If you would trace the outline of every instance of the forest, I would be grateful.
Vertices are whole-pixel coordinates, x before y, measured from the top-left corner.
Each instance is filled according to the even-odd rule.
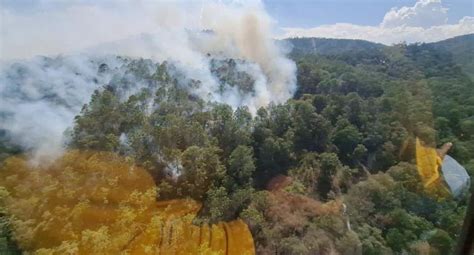
[[[2,163],[0,177],[0,249],[15,255],[23,250],[40,254],[63,254],[76,243],[70,242],[31,242],[35,236],[52,232],[59,225],[48,221],[48,214],[61,213],[46,209],[54,199],[44,200],[34,195],[36,189],[52,197],[42,186],[59,192],[64,196],[81,188],[82,182],[70,185],[70,189],[58,188],[53,176],[72,175],[73,168],[83,169],[88,157],[77,156],[74,151],[109,153],[106,160],[134,164],[152,177],[140,189],[147,198],[130,200],[130,213],[140,213],[140,203],[148,204],[150,200],[192,199],[203,204],[191,224],[198,225],[241,219],[248,225],[258,254],[452,254],[456,247],[470,194],[468,190],[456,197],[449,194],[435,194],[425,189],[417,172],[413,145],[416,138],[421,138],[428,146],[439,147],[448,141],[455,144],[448,153],[466,168],[471,178],[474,174],[474,73],[472,67],[474,38],[472,34],[435,43],[384,45],[364,41],[310,38],[290,39],[278,42],[293,46],[289,55],[297,67],[297,89],[292,98],[281,104],[272,103],[255,111],[245,106],[235,108],[226,104],[207,101],[193,94],[191,88],[202,86],[200,80],[184,79],[173,63],[123,57],[119,57],[122,64],[118,68],[102,63],[97,67],[97,76],[112,76],[111,81],[95,91],[74,120],[74,125],[65,131],[66,147],[73,152],[60,159],[71,164],[71,168],[63,172],[55,168],[43,178],[18,169],[28,168],[21,156],[24,151],[9,142],[6,133],[0,129],[0,159]],[[213,73],[218,79],[223,91],[228,86],[242,94],[255,93],[252,77],[238,68],[239,59],[212,59]],[[131,223],[124,218],[111,233],[129,229]],[[109,171],[98,160],[97,175]],[[89,241],[103,237],[99,231],[89,234]],[[156,193],[148,194],[144,187],[156,186]],[[144,85],[135,90],[129,90],[137,82]],[[118,174],[124,171],[119,163],[115,163]],[[35,210],[43,211],[43,215],[32,216]],[[117,244],[119,237],[111,235]]]

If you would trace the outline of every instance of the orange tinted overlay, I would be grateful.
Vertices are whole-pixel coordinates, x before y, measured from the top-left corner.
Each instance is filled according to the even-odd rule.
[[[449,192],[444,184],[443,180],[440,174],[441,164],[442,166],[442,160],[438,154],[435,148],[429,147],[423,145],[419,138],[416,138],[416,163],[418,172],[421,178],[421,180],[426,190],[430,193],[436,196],[441,198],[449,195]]]
[[[9,194],[5,202],[8,212],[12,219],[13,235],[23,250],[40,254],[255,254],[252,236],[246,224],[240,220],[208,226],[196,226],[191,223],[201,206],[198,202],[187,199],[172,200],[156,202],[157,192],[155,184],[150,175],[143,169],[134,165],[127,159],[108,152],[69,151],[50,165],[33,167],[22,157],[13,157],[6,160],[0,170],[0,186],[5,187]]]
[[[435,148],[427,147],[422,145],[420,139],[416,137],[416,158],[417,168],[423,183],[425,187],[431,186],[434,182],[440,178],[439,172],[439,168],[441,165],[442,160],[438,155]]]

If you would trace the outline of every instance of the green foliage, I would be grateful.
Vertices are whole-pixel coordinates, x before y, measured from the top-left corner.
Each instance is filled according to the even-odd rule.
[[[196,222],[213,222],[241,217],[248,223],[252,230],[258,251],[262,253],[301,254],[341,253],[384,254],[399,254],[429,252],[443,254],[449,253],[458,234],[466,208],[465,197],[436,201],[425,193],[414,164],[414,138],[418,137],[433,147],[449,141],[455,143],[450,153],[474,175],[474,98],[473,81],[458,64],[460,48],[452,55],[448,49],[460,43],[446,42],[443,48],[430,44],[384,46],[365,42],[318,39],[294,39],[295,48],[291,55],[297,64],[297,90],[293,98],[284,103],[260,108],[253,116],[245,106],[235,109],[225,104],[206,102],[192,94],[188,88],[203,86],[201,81],[183,79],[175,74],[176,70],[168,63],[157,64],[146,60],[131,61],[127,68],[135,80],[148,85],[129,95],[124,92],[131,82],[125,77],[116,77],[102,90],[97,90],[76,120],[71,135],[71,146],[84,149],[116,151],[131,157],[155,176],[161,198],[191,197],[203,201],[203,208]],[[252,79],[246,74],[235,69],[240,60],[211,60],[212,71],[222,86],[232,86],[241,93],[253,93]],[[289,176],[294,180],[277,195],[263,190],[272,178],[280,174]],[[335,199],[342,200],[347,207],[346,215],[336,212],[314,213],[326,202],[330,203]],[[353,231],[346,229],[346,217],[350,221]],[[314,40],[319,43],[317,48],[312,47]]]
[[[357,128],[350,124],[340,124],[338,121],[335,132],[333,136],[333,143],[339,148],[340,154],[345,159],[349,160],[352,153],[361,140],[361,135]]]
[[[296,194],[307,194],[306,188],[303,184],[298,181],[293,181],[291,184],[284,188],[284,192],[285,191],[289,193]]]
[[[7,214],[6,208],[5,206],[6,200],[8,196],[8,191],[4,187],[0,186],[0,254],[10,255],[14,255],[21,254],[21,252],[17,246],[16,246],[15,242],[12,237],[11,229],[10,225],[11,219]]]
[[[295,236],[291,236],[282,239],[281,242],[279,249],[282,254],[289,254],[293,255],[304,254],[309,254],[309,250],[299,238]]]
[[[294,132],[293,136],[295,149],[299,150],[316,151],[321,152],[325,150],[328,144],[328,140],[330,129],[330,123],[317,113],[315,107],[308,101],[295,101],[293,105],[294,109],[294,113],[292,117],[294,128]]]
[[[213,222],[218,220],[224,218],[224,214],[227,208],[231,206],[231,201],[228,196],[227,192],[223,186],[216,188],[211,188],[207,193],[207,199],[209,207],[209,220]]]
[[[308,153],[300,160],[299,167],[289,170],[289,175],[303,185],[307,189],[306,193],[310,194],[315,191],[318,183],[318,180],[321,174],[321,168],[318,154],[314,153]]]
[[[389,169],[385,174],[370,175],[367,180],[360,182],[349,189],[345,197],[351,222],[363,245],[363,250],[369,254],[377,254],[374,247],[379,247],[383,250],[391,250],[400,253],[412,250],[443,250],[442,254],[448,254],[452,251],[453,245],[452,237],[459,235],[459,230],[462,224],[465,211],[465,207],[457,202],[451,200],[441,201],[435,201],[424,193],[423,187],[416,172],[415,166],[407,163],[401,163]],[[439,241],[431,241],[431,238],[439,238]]]
[[[229,157],[228,164],[229,164],[228,171],[229,176],[233,177],[234,183],[241,186],[249,185],[250,187],[252,184],[252,176],[254,175],[255,167],[253,156],[253,149],[250,147],[240,145],[233,150]]]
[[[448,254],[452,252],[452,249],[456,243],[449,235],[448,233],[442,230],[438,229],[437,229],[433,235],[428,239],[429,242],[432,247],[436,248],[440,255],[441,254]]]
[[[362,245],[357,234],[358,233],[356,233],[352,231],[347,231],[336,243],[336,247],[337,247],[341,254],[347,255],[354,254],[362,254]]]
[[[121,120],[125,109],[121,107],[121,105],[117,97],[111,91],[107,90],[100,92],[96,90],[92,96],[90,104],[84,106],[81,112],[82,117],[76,119],[76,127],[72,137],[76,146],[80,144],[81,147],[98,150],[117,150],[119,145],[119,138],[121,130]]]
[[[391,254],[392,252],[390,248],[388,247],[380,229],[371,226],[367,224],[362,224],[356,231],[358,235],[361,240],[363,253],[368,255],[387,254]]]
[[[184,151],[181,157],[181,162],[183,170],[182,177],[179,181],[181,182],[183,193],[196,199],[201,200],[209,189],[214,183],[218,184],[223,181],[225,174],[225,169],[220,160],[218,154],[221,150],[215,147],[202,148],[195,146],[191,146]]]
[[[386,236],[388,245],[395,251],[401,252],[403,248],[407,248],[409,243],[420,238],[422,234],[433,228],[432,224],[420,217],[418,217],[407,212],[402,209],[396,209],[390,212],[388,216],[391,222],[390,227],[387,232]]]

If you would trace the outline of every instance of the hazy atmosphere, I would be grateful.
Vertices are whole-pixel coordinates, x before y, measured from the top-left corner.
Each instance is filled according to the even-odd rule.
[[[257,11],[266,17],[271,38],[306,37],[314,37],[360,39],[383,43],[389,45],[401,42],[432,42],[474,32],[474,6],[470,0],[371,1],[366,0],[360,1],[349,0],[341,1],[231,1],[153,1],[149,0],[135,1],[110,1],[106,0],[96,1],[52,1],[3,0],[1,4],[1,36],[0,55],[2,59],[21,58],[39,55],[76,52],[102,44],[136,37],[145,34],[157,34],[167,31],[215,29],[216,21],[223,17],[227,17],[226,12],[214,12],[213,8],[241,9],[240,12],[247,10]],[[139,49],[133,48],[134,53],[140,54]],[[168,39],[163,34],[159,41]]]
[[[474,165],[474,2],[467,0],[317,0],[313,1],[187,0],[0,0],[0,255],[126,254],[283,255],[434,255],[471,254],[474,207],[473,187]]]

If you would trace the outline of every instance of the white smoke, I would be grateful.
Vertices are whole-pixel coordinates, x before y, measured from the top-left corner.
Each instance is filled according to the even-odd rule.
[[[0,67],[0,130],[4,130],[12,143],[21,147],[26,150],[33,150],[38,153],[34,156],[57,155],[61,152],[63,141],[63,132],[71,125],[75,115],[79,113],[83,104],[89,101],[91,95],[95,89],[111,78],[97,74],[99,64],[104,62],[113,67],[118,64],[114,58],[95,59],[80,55],[67,58],[61,57],[54,58],[36,57],[30,60],[9,65],[5,64]]]
[[[267,105],[270,101],[281,103],[290,98],[296,88],[295,84],[296,80],[295,76],[296,66],[292,61],[285,57],[285,52],[281,47],[277,46],[273,38],[273,22],[260,3],[238,4],[228,4],[208,2],[203,4],[199,10],[199,15],[187,14],[192,17],[200,16],[199,26],[190,25],[194,30],[188,29],[184,14],[178,10],[167,6],[165,14],[158,17],[158,27],[151,33],[144,34],[116,42],[103,44],[86,50],[89,52],[115,54],[151,58],[158,61],[167,61],[172,62],[185,72],[188,78],[201,80],[204,84],[197,93],[204,98],[210,96],[209,100],[227,103],[235,107],[245,104],[254,112],[260,107]],[[235,98],[235,94],[221,95],[216,94],[218,84],[210,72],[208,53],[212,57],[233,58],[245,60],[250,64],[246,67],[241,64],[241,69],[247,69],[258,82],[255,85],[255,95],[251,98]]]
[[[263,7],[257,5],[250,8],[235,9],[227,8],[222,4],[214,4],[204,10],[204,16],[203,24],[211,29],[216,34],[203,44],[204,51],[216,54],[223,52],[231,57],[244,59],[257,64],[262,69],[264,77],[267,77],[267,86],[261,90],[268,91],[269,95],[262,95],[261,101],[257,102],[257,106],[265,105],[269,103],[269,97],[274,101],[280,103],[286,101],[292,94],[295,88],[295,77],[294,75],[296,68],[295,64],[284,56],[282,49],[277,46],[272,36],[272,28],[273,22],[269,16],[264,12]]]
[[[221,3],[211,2],[176,3],[130,2],[124,1],[111,7],[107,5],[87,6],[73,6],[69,8],[35,13],[26,19],[7,10],[2,10],[6,21],[2,25],[2,31],[8,29],[15,32],[6,36],[0,52],[2,59],[25,57],[25,52],[30,55],[68,53],[73,52],[74,56],[62,58],[53,65],[45,58],[35,58],[15,64],[3,64],[0,68],[0,112],[2,119],[0,129],[6,130],[12,141],[25,149],[50,153],[61,149],[64,142],[63,132],[73,124],[74,116],[80,112],[82,105],[88,102],[93,91],[108,83],[111,77],[100,76],[97,72],[99,63],[106,63],[114,69],[122,64],[117,58],[100,56],[116,55],[149,58],[157,62],[167,61],[174,64],[188,79],[200,80],[203,84],[193,92],[206,100],[229,104],[235,108],[246,104],[254,114],[259,107],[266,106],[271,102],[282,103],[291,97],[295,89],[295,64],[285,57],[285,53],[273,40],[273,22],[260,2]],[[238,70],[248,73],[255,81],[253,93],[242,94],[235,86],[219,92],[219,81],[212,73],[210,63],[212,58],[222,59],[231,58],[242,60],[237,65]],[[35,20],[42,25],[44,34],[34,32],[24,24],[35,24]],[[19,50],[14,45],[18,35],[23,32],[22,45],[26,50]],[[118,41],[116,33],[126,38]],[[91,18],[81,22],[80,16]],[[48,45],[46,49],[34,44]],[[85,15],[93,9],[93,16]],[[29,39],[29,30],[35,37]],[[48,25],[55,29],[47,31]]]

